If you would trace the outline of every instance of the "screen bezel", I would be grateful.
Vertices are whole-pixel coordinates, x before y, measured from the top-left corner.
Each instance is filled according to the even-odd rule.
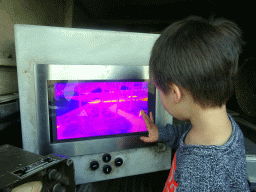
[[[38,140],[38,144],[42,153],[58,153],[70,157],[80,155],[94,154],[98,153],[123,150],[151,146],[156,144],[152,143],[146,143],[140,140],[140,135],[121,136],[89,140],[74,141],[57,143],[51,143],[50,132],[49,112],[48,105],[48,99],[47,80],[93,80],[132,79],[130,80],[136,79],[149,80],[149,66],[145,65],[107,65],[63,64],[36,64],[34,67],[35,89],[36,95],[36,110],[38,133],[40,136]],[[164,117],[165,120],[165,112],[161,104],[157,90],[150,82],[148,86],[150,92],[155,99],[155,110],[153,111],[155,118],[154,120],[157,125],[162,126]],[[146,132],[144,136],[148,136]]]
[[[76,141],[89,140],[100,139],[118,137],[132,136],[136,135],[143,136],[147,136],[149,131],[137,132],[120,134],[104,135],[100,136],[86,137],[77,138],[65,139],[58,140],[57,137],[56,118],[52,118],[50,114],[53,114],[53,117],[56,117],[56,109],[50,109],[50,106],[49,109],[49,115],[50,131],[50,135],[51,143],[60,143]],[[50,84],[55,83],[80,83],[78,82],[84,83],[89,82],[87,83],[100,82],[148,82],[148,85],[149,85],[149,81],[146,79],[118,79],[120,80],[115,79],[113,80],[63,80],[47,80],[48,96],[48,105],[49,107],[49,102],[50,100],[55,102],[55,99],[50,98],[49,89]],[[148,104],[147,108],[148,113],[152,111],[153,119],[155,119],[155,94],[152,94],[149,90],[150,90],[149,86],[148,86]],[[53,103],[54,107],[57,103]]]

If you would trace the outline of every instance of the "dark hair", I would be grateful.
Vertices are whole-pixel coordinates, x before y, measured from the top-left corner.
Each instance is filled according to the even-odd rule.
[[[222,107],[233,94],[235,81],[238,70],[238,58],[242,51],[242,46],[247,43],[241,39],[243,33],[235,23],[223,18],[213,19],[212,15],[208,21],[199,16],[191,16],[183,20],[175,22],[165,29],[155,43],[152,49],[149,66],[151,76],[155,84],[164,94],[168,94],[171,90],[170,86],[174,83],[191,94],[194,102],[198,104],[204,109],[208,107],[213,108]]]

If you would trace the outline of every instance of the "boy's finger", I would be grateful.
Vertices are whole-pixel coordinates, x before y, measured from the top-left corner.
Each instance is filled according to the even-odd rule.
[[[148,115],[143,111],[143,113],[142,111],[144,121],[145,121],[148,128],[151,128],[154,123]]]
[[[151,111],[150,113],[150,118],[152,121],[153,123],[154,121],[153,116]]]
[[[140,137],[141,140],[145,142],[153,142],[147,137]]]
[[[149,118],[147,114],[142,110],[141,109],[142,113],[143,117],[145,117],[148,121],[149,119]]]
[[[148,119],[145,114],[143,114],[143,118],[146,124],[148,130],[149,128],[150,130],[150,123]]]

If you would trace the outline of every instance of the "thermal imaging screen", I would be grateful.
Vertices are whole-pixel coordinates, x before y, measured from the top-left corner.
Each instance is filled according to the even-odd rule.
[[[109,135],[124,134],[147,131],[145,123],[142,117],[141,110],[143,110],[148,114],[148,82],[138,80],[133,82],[121,81],[97,81],[71,81],[48,81],[48,93],[50,114],[52,121],[51,125],[56,136],[56,140],[76,139],[79,138],[103,136]]]

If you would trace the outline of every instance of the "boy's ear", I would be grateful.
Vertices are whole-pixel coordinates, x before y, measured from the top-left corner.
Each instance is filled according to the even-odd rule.
[[[173,84],[171,89],[171,93],[172,91],[174,95],[174,101],[177,102],[179,101],[181,97],[182,91],[176,84]]]
[[[180,98],[180,97],[177,93],[176,94],[174,90],[174,96],[175,102],[178,102]]]

